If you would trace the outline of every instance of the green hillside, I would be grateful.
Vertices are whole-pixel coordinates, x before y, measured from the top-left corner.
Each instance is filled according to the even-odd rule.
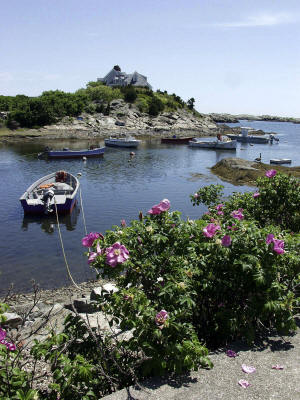
[[[155,93],[147,88],[127,86],[128,87],[110,87],[98,81],[96,82],[89,82],[86,87],[78,90],[74,93],[66,93],[59,90],[43,92],[39,97],[29,97],[24,95],[10,96],[0,96],[0,111],[8,111],[8,117],[6,123],[9,128],[25,127],[28,128],[38,127],[54,123],[66,116],[71,116],[75,117],[84,112],[92,114],[97,113],[102,113],[109,116],[110,110],[110,102],[115,99],[122,99],[128,103],[135,104],[141,112],[154,116],[164,111],[174,111],[185,108],[187,110],[196,113],[194,109],[194,99],[192,98],[185,102],[175,94],[168,94],[167,91],[162,92],[158,89]]]

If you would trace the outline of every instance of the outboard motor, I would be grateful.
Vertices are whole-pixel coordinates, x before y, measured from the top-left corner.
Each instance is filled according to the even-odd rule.
[[[54,191],[50,189],[43,194],[42,200],[44,203],[44,210],[45,214],[48,214],[53,212],[53,209],[51,207],[51,201],[54,196]]]

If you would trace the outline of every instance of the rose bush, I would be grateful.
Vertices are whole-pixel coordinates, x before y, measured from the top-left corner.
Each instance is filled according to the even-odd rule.
[[[50,361],[55,373],[55,389],[67,398],[77,399],[81,398],[92,399],[109,391],[111,383],[104,374],[110,374],[110,379],[120,387],[133,382],[135,378],[170,372],[178,373],[203,366],[211,366],[206,346],[211,348],[237,338],[252,342],[258,333],[267,333],[274,329],[285,334],[296,328],[294,317],[299,306],[300,264],[299,247],[299,224],[300,194],[299,183],[292,178],[278,173],[258,179],[259,196],[252,193],[234,194],[226,199],[221,199],[221,186],[208,186],[190,196],[194,206],[203,202],[210,210],[197,220],[182,219],[179,211],[170,211],[170,202],[166,199],[151,207],[146,217],[142,213],[129,225],[116,226],[105,234],[84,241],[84,246],[91,245],[92,249],[87,254],[89,264],[96,269],[97,273],[115,282],[118,291],[113,293],[103,290],[97,300],[99,310],[110,316],[110,325],[130,334],[116,340],[109,333],[101,334],[90,331],[78,317],[68,317],[64,333],[58,337],[54,334],[48,341],[36,346],[36,354],[43,355]],[[76,368],[86,373],[70,373]]]

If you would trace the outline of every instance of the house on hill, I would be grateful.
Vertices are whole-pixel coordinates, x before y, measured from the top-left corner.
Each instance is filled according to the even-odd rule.
[[[129,85],[141,87],[146,87],[152,90],[152,86],[147,82],[147,77],[136,72],[129,74],[122,72],[120,67],[117,65],[113,67],[113,69],[103,78],[98,78],[97,81],[100,81],[104,83],[108,86],[127,86]]]

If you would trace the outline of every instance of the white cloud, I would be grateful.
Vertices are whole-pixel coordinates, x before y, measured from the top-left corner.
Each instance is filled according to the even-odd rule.
[[[279,25],[284,24],[293,23],[297,21],[297,16],[292,14],[284,13],[277,14],[262,14],[254,16],[250,16],[244,20],[229,22],[217,23],[213,26],[219,27],[232,28],[255,27],[262,27]]]

